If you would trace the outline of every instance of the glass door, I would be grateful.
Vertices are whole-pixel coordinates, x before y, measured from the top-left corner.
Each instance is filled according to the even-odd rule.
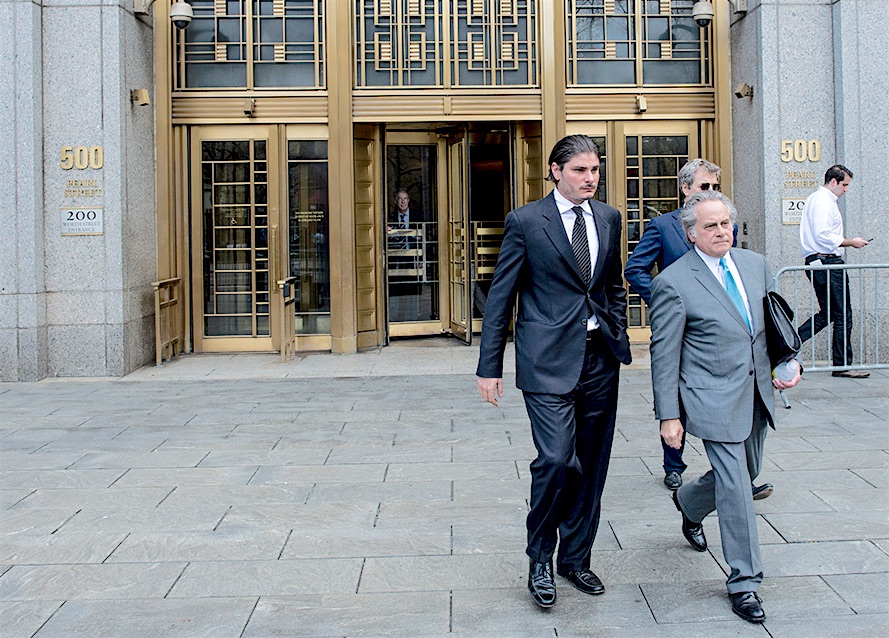
[[[677,209],[682,204],[678,182],[678,172],[685,162],[700,155],[697,121],[660,122],[656,121],[613,122],[571,122],[567,128],[568,134],[584,134],[592,136],[601,150],[601,176],[596,198],[620,210],[624,221],[623,236],[623,265],[633,252],[649,222],[654,218]],[[641,297],[628,289],[628,325],[631,342],[647,341],[649,337],[648,309]]]
[[[625,122],[618,125],[615,155],[621,166],[616,176],[616,202],[625,203],[625,209],[620,208],[625,216],[624,239],[625,244],[624,265],[637,245],[649,222],[658,216],[676,210],[682,203],[678,180],[679,169],[691,158],[698,157],[700,153],[696,122]],[[628,328],[631,341],[647,340],[649,333],[648,308],[642,299],[630,289],[628,293]]]
[[[448,244],[449,316],[449,330],[458,338],[469,344],[472,337],[472,298],[471,253],[469,217],[469,180],[468,141],[465,133],[448,137]]]
[[[195,349],[200,352],[249,351],[272,351],[277,349],[275,283],[279,275],[279,209],[274,194],[278,193],[277,139],[270,127],[196,127],[192,130],[191,151],[193,312]]]
[[[439,232],[439,140],[433,132],[386,132],[386,208],[384,224],[385,232],[386,291],[389,335],[395,337],[441,334],[443,330],[441,307]]]

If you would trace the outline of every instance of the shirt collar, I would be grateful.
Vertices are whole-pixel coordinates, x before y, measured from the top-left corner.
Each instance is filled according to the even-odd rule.
[[[825,191],[831,198],[834,202],[838,201],[838,196],[835,194],[829,189],[825,186],[823,185],[819,187],[819,188]]]
[[[705,254],[695,245],[694,249],[698,255],[711,270],[714,271],[719,267],[720,258]],[[724,256],[726,263],[730,268],[733,264],[733,260],[731,257],[731,251],[729,250]]]
[[[584,200],[581,204],[575,204],[560,194],[557,188],[553,190],[555,202],[561,215],[567,212],[572,212],[573,206],[581,206],[585,213],[592,215],[591,207],[588,200]]]

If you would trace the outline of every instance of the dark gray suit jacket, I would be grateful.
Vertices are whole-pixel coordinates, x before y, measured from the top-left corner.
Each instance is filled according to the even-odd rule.
[[[774,391],[771,381],[771,368],[766,346],[763,299],[773,283],[769,268],[764,256],[748,250],[732,248],[731,255],[740,273],[751,310],[754,328],[753,335],[721,284],[694,250],[688,252],[655,278],[652,285],[651,328],[651,369],[656,418],[660,420],[680,418],[679,399],[687,414],[687,431],[702,439],[723,442],[741,442],[747,439],[752,429],[755,386],[765,406],[769,422],[774,426]]]
[[[595,314],[611,353],[621,363],[630,363],[631,359],[626,331],[626,294],[623,286],[620,242],[622,223],[617,210],[597,201],[590,201],[599,239],[599,251],[589,288],[584,285],[553,194],[507,214],[502,245],[487,301],[483,323],[477,376],[489,378],[502,378],[503,354],[517,294],[518,308],[515,328],[517,387],[528,392],[555,394],[567,394],[577,385],[583,367],[588,309]]]

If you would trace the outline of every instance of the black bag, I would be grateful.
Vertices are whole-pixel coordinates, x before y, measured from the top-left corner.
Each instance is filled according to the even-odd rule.
[[[794,314],[785,299],[778,293],[769,291],[763,301],[764,305],[765,328],[769,358],[773,369],[781,363],[789,360],[797,355],[802,345],[801,340],[793,324]]]

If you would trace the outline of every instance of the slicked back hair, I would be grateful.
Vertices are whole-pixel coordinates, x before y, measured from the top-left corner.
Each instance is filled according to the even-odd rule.
[[[829,184],[832,180],[836,180],[837,183],[841,183],[847,176],[850,180],[854,177],[852,171],[842,165],[838,164],[831,167],[826,171],[824,183],[825,185]]]
[[[551,167],[553,163],[557,164],[561,170],[572,158],[580,154],[587,153],[592,153],[599,159],[599,149],[591,137],[579,134],[565,137],[555,144],[550,154],[548,164],[548,175],[546,179],[553,182],[557,182],[552,172]]]
[[[695,236],[696,208],[700,203],[707,201],[718,201],[725,205],[729,212],[732,225],[736,225],[737,209],[728,197],[718,191],[712,190],[706,190],[694,194],[688,197],[679,215],[680,221],[683,227],[691,236]]]

